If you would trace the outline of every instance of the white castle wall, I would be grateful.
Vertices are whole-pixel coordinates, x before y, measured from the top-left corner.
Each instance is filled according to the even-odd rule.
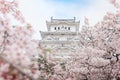
[[[48,31],[44,32],[41,32],[42,40],[40,40],[40,44],[42,48],[47,49],[45,50],[49,49],[49,54],[45,53],[47,54],[46,56],[50,58],[50,57],[63,58],[67,57],[72,53],[74,53],[77,46],[78,45],[76,45],[78,41],[79,43],[79,35],[77,34],[79,30],[79,21],[77,22],[76,23],[75,19],[54,19],[56,20],[51,20],[51,22],[47,22],[46,24],[47,24]]]

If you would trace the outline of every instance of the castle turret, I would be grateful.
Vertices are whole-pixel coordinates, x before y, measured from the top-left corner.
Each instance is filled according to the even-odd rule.
[[[71,53],[77,51],[75,50],[77,46],[76,45],[78,41],[79,43],[79,36],[78,38],[79,29],[79,25],[80,21],[76,21],[76,20],[75,16],[73,19],[55,19],[51,18],[51,21],[46,21],[47,26],[47,30],[49,30],[45,32],[41,31],[40,32],[42,40],[40,40],[40,44],[42,48],[47,49],[51,50],[50,51],[50,55],[48,55],[56,58],[66,58],[70,56],[68,56],[70,52]]]

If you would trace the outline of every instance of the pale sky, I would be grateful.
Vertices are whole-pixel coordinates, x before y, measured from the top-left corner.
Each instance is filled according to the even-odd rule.
[[[92,26],[103,19],[103,15],[104,16],[106,12],[115,12],[115,8],[110,4],[109,4],[108,0],[19,0],[20,6],[20,8],[24,17],[25,17],[26,21],[32,25],[35,31],[35,33],[33,37],[35,39],[40,39],[40,35],[39,31],[47,31],[46,20],[50,21],[51,15],[54,18],[67,19],[67,18],[69,19],[75,17],[76,17],[77,20],[80,20],[80,26],[81,28],[84,23],[84,17],[86,16],[88,18],[91,25]]]

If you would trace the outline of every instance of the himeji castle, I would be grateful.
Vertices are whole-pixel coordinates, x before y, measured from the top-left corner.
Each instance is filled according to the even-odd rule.
[[[64,58],[62,59],[70,58],[70,56],[68,56],[72,53],[76,53],[75,52],[78,46],[77,45],[80,39],[79,38],[79,27],[80,21],[76,21],[76,20],[75,16],[73,19],[53,19],[51,16],[51,21],[46,21],[47,29],[47,31],[40,31],[41,37],[42,39],[40,41],[40,46],[44,49],[49,50],[49,52],[45,54],[47,57],[48,58],[53,58],[57,59]]]

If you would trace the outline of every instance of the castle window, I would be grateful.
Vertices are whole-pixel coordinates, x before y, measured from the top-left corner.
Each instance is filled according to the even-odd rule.
[[[68,30],[70,30],[70,27],[68,27]]]
[[[56,26],[54,29],[56,30]]]
[[[64,28],[67,29],[67,27]]]
[[[58,27],[58,31],[60,28],[61,27]]]

